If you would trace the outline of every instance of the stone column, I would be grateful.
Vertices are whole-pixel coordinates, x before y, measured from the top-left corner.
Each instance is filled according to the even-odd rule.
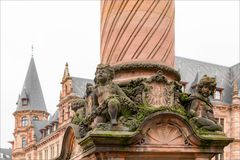
[[[157,63],[172,68],[174,67],[175,55],[174,51],[175,45],[174,40],[174,17],[175,11],[174,4],[174,0],[102,0],[101,3],[101,63],[105,64],[109,64],[113,66],[121,64],[144,63]]]
[[[107,64],[112,64],[110,65],[132,61],[153,61],[165,64],[172,67],[174,66],[174,0],[167,0],[163,1],[157,0],[132,0],[128,1],[110,0],[102,0],[101,3],[102,8],[101,23],[101,62]]]

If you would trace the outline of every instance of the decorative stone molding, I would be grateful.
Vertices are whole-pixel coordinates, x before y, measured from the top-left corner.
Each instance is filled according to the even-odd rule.
[[[151,62],[153,63],[145,62],[131,62],[133,63],[129,63],[116,65],[111,66],[113,67],[115,72],[115,76],[114,81],[127,81],[138,78],[142,77],[143,78],[147,78],[153,75],[158,71],[160,70],[166,77],[172,80],[179,81],[181,80],[180,75],[177,71],[170,67],[157,63]]]
[[[171,124],[165,123],[159,123],[161,124],[153,125],[149,126],[149,129],[145,132],[146,136],[143,144],[151,144],[149,145],[157,144],[162,145],[175,146],[185,146],[187,141],[183,135],[182,134],[180,129],[175,126]]]

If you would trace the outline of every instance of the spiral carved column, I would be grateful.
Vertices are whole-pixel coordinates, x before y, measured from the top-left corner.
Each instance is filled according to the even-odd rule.
[[[162,65],[173,68],[175,59],[174,46],[174,0],[102,0],[101,3],[101,63],[105,64],[109,64],[113,66],[125,64],[144,63],[153,64],[151,63]]]

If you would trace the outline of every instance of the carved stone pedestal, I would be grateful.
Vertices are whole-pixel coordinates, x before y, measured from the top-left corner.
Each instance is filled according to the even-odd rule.
[[[79,148],[74,147],[74,143],[69,141],[78,130],[76,127],[70,126],[68,128],[64,138],[62,151],[59,159],[84,159],[82,160],[95,159],[138,160],[138,159],[145,160],[156,160],[160,159],[169,160],[209,160],[216,154],[222,153],[224,146],[228,145],[233,139],[225,137],[224,135],[215,133],[215,135],[207,134],[209,135],[201,135],[193,129],[186,118],[178,114],[170,112],[156,112],[146,117],[146,118],[137,131],[132,132],[126,131],[106,131],[99,129],[95,129],[87,134],[84,138],[80,139],[75,134],[75,146],[77,141]]]

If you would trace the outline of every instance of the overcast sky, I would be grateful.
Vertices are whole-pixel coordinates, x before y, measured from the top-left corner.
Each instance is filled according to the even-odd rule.
[[[13,140],[14,118],[12,114],[15,110],[18,96],[22,88],[32,53],[31,46],[33,43],[34,47],[33,54],[48,111],[52,114],[56,111],[61,88],[60,83],[63,73],[65,63],[68,62],[71,76],[90,78],[94,78],[95,67],[99,63],[100,51],[100,1],[52,1],[48,2],[30,1],[1,1],[1,116],[1,129],[0,133],[1,138],[0,142],[1,147],[10,147],[8,141]],[[176,43],[175,55],[217,64],[227,66],[231,66],[239,62],[239,1],[176,1],[176,19],[175,23]]]

